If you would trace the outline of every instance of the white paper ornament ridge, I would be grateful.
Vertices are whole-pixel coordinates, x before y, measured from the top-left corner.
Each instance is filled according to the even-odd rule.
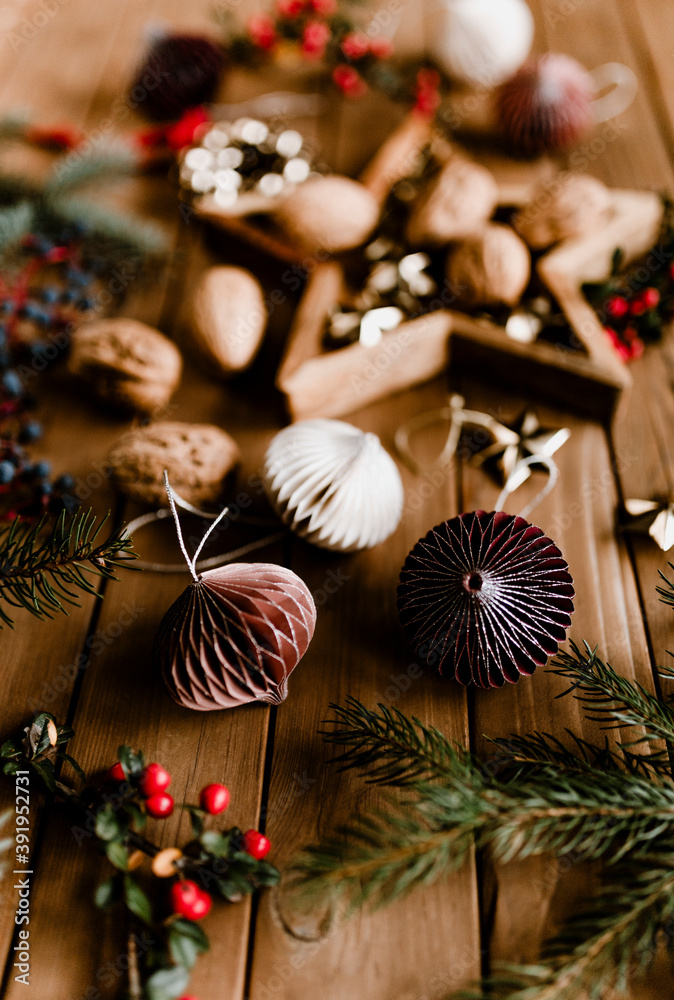
[[[294,532],[316,546],[335,551],[348,552],[374,547],[394,531],[401,519],[404,497],[402,482],[396,465],[375,434],[365,432],[343,421],[316,419],[296,423],[284,429],[273,439],[266,453],[262,476],[270,500],[280,517]]]

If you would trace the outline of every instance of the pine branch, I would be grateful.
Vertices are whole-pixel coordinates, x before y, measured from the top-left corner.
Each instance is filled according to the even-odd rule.
[[[618,753],[612,749],[607,738],[602,746],[591,743],[566,729],[571,748],[549,733],[536,732],[522,736],[512,735],[507,738],[488,739],[498,750],[496,761],[516,780],[532,771],[551,766],[568,771],[576,771],[596,776],[597,771],[626,770],[633,774],[647,776],[653,774],[662,775],[669,778],[671,774],[671,760],[666,750],[655,751],[647,754],[632,753],[627,747],[619,747]]]
[[[6,253],[16,247],[26,235],[32,231],[34,225],[35,215],[34,205],[28,200],[22,200],[16,204],[0,208],[0,254]]]
[[[669,580],[661,571],[658,571],[661,578],[665,582],[665,587],[656,587],[656,591],[660,597],[660,600],[664,603],[670,606],[674,606],[674,582]],[[674,563],[669,563],[670,568],[674,570]]]
[[[85,156],[75,151],[61,158],[45,185],[44,195],[48,200],[54,197],[69,194],[93,183],[101,183],[112,178],[118,179],[124,175],[133,172],[137,166],[137,159],[130,148],[120,145],[100,145],[91,153]]]
[[[454,1000],[575,1000],[586,993],[592,1000],[599,1000],[610,989],[627,991],[629,977],[644,972],[654,957],[658,930],[674,918],[674,845],[670,844],[655,852],[610,870],[611,877],[594,903],[574,916],[559,935],[546,947],[546,963],[532,967],[510,967],[486,980],[481,989],[457,993]]]
[[[550,851],[577,861],[604,858],[614,864],[628,853],[646,852],[656,838],[674,828],[674,784],[656,783],[639,774],[617,769],[607,773],[588,760],[573,769],[547,766],[500,780],[464,750],[451,744],[434,731],[383,707],[374,714],[352,698],[332,722],[343,729],[327,737],[348,747],[340,759],[345,766],[370,767],[371,781],[381,785],[403,785],[413,794],[389,811],[361,814],[321,844],[310,847],[292,866],[292,882],[302,893],[346,899],[355,908],[369,898],[379,905],[404,894],[416,885],[426,884],[458,868],[474,840],[479,848],[489,847],[496,860],[504,862]],[[413,777],[406,778],[400,769],[406,766]]]
[[[409,719],[400,712],[380,704],[379,713],[369,710],[356,699],[348,696],[344,707],[330,704],[337,717],[326,722],[336,728],[332,731],[320,731],[326,742],[345,748],[333,761],[343,764],[340,770],[353,768],[363,771],[368,769],[368,781],[392,785],[408,785],[422,778],[441,778],[453,775],[458,765],[457,754],[451,743],[436,728],[424,726],[417,718]]]
[[[0,621],[12,627],[14,623],[3,604],[26,609],[39,618],[54,618],[54,612],[68,613],[63,604],[77,605],[78,592],[97,594],[96,577],[115,579],[115,569],[128,565],[128,560],[136,558],[130,539],[123,528],[115,531],[101,543],[96,541],[110,514],[98,522],[92,509],[68,517],[63,511],[55,523],[45,517],[35,524],[21,522],[18,518],[0,532]]]
[[[619,676],[610,665],[599,658],[586,642],[584,652],[572,641],[572,653],[562,652],[554,662],[550,672],[569,680],[572,686],[563,694],[574,692],[574,697],[588,705],[587,711],[589,720],[603,723],[606,729],[624,727],[643,727],[644,731],[632,741],[620,745],[628,747],[651,741],[674,742],[674,711],[639,684]]]

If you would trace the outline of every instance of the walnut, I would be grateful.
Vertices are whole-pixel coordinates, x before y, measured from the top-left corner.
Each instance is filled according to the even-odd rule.
[[[275,214],[275,221],[286,234],[302,251],[312,254],[319,250],[334,253],[355,247],[362,243],[372,231],[378,221],[380,210],[378,203],[373,194],[363,185],[356,181],[337,175],[311,178],[302,184],[280,204]]]
[[[479,233],[494,212],[498,199],[498,189],[494,177],[487,168],[458,156],[450,160],[414,203],[407,227],[407,237],[411,245],[441,246],[453,240],[463,239]]]
[[[156,329],[135,320],[126,318],[110,318],[96,321],[79,328],[72,338],[68,367],[71,372],[86,381],[97,396],[123,410],[148,414],[167,405],[180,380],[182,367],[182,357],[175,345]]]
[[[480,235],[459,243],[450,253],[447,262],[447,278],[452,290],[465,305],[471,307],[490,306],[504,304],[512,307],[519,301],[529,281],[531,269],[531,258],[527,247],[512,229],[505,225],[489,224]]]
[[[244,370],[251,364],[261,344],[267,320],[267,313],[261,287],[252,274],[242,268],[229,266],[215,266],[205,270],[196,287],[192,303],[192,341],[198,353],[210,368],[225,376]]]
[[[226,432],[212,425],[164,421],[131,431],[120,438],[111,450],[109,459],[117,486],[132,499],[154,505],[167,505],[163,481],[164,468],[168,470],[171,486],[187,501],[196,505],[217,501],[221,497],[226,479],[241,459],[238,445]]]
[[[591,233],[602,225],[611,210],[611,198],[609,190],[597,179],[585,174],[562,173],[541,184],[536,190],[530,202],[514,218],[513,225],[532,249],[544,249],[562,240]]]

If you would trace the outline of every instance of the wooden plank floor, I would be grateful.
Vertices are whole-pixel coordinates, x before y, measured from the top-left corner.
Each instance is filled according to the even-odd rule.
[[[395,684],[413,659],[398,637],[394,583],[408,548],[433,524],[462,510],[493,506],[498,490],[480,474],[449,464],[432,485],[404,471],[407,500],[404,519],[394,537],[375,551],[352,556],[327,555],[297,542],[260,552],[259,558],[289,564],[320,594],[330,571],[345,584],[320,604],[315,641],[291,681],[290,698],[277,710],[254,707],[203,715],[178,709],[150,674],[149,652],[156,625],[187,579],[131,573],[53,624],[19,615],[16,632],[3,631],[0,735],[14,731],[40,706],[71,722],[78,734],[71,750],[89,773],[105,770],[122,740],[133,743],[170,768],[177,800],[192,801],[206,780],[223,780],[232,790],[231,822],[265,826],[279,864],[305,843],[330,830],[373,791],[326,766],[326,752],[315,732],[330,704],[352,693],[367,703],[386,700],[435,725],[462,743],[483,751],[485,737],[540,728],[561,734],[565,724],[589,730],[573,701],[551,702],[561,685],[545,672],[502,692],[467,692],[427,673],[399,694]],[[562,872],[548,859],[497,870],[472,857],[458,875],[374,915],[363,914],[344,925],[293,911],[282,889],[262,896],[259,905],[216,906],[207,923],[214,949],[199,962],[189,991],[205,1000],[422,1000],[437,1000],[475,979],[491,960],[532,961],[541,942],[586,888],[578,871]],[[658,570],[667,570],[667,557],[647,541],[618,538],[613,527],[617,496],[649,496],[674,489],[674,345],[670,340],[633,365],[634,385],[612,432],[559,410],[539,410],[547,423],[571,427],[573,437],[560,453],[561,482],[535,514],[535,520],[561,544],[577,582],[578,600],[572,635],[598,643],[622,672],[653,688],[653,669],[671,647],[671,614],[654,599]],[[17,7],[0,48],[0,111],[30,105],[43,123],[70,120],[89,131],[108,119],[140,55],[143,25],[156,18],[196,29],[208,26],[211,0],[119,0],[115,3],[68,0],[42,25],[40,0],[28,0]],[[615,186],[674,190],[674,12],[670,0],[530,0],[537,24],[536,47],[570,52],[590,67],[615,59],[631,65],[641,81],[636,101],[618,120],[609,141],[581,148],[589,171]],[[88,843],[78,848],[71,832],[52,811],[32,811],[34,879],[31,925],[31,985],[36,995],[59,1000],[123,994],[123,980],[103,989],[100,971],[123,952],[124,943],[89,901],[104,866]],[[291,296],[275,311],[262,355],[250,374],[223,389],[189,366],[170,418],[217,423],[238,438],[245,458],[241,483],[255,474],[269,439],[283,423],[282,408],[270,388],[294,304]],[[124,201],[164,226],[180,251],[171,281],[131,295],[125,310],[182,340],[186,299],[201,268],[215,258],[256,266],[255,256],[221,239],[204,244],[200,230],[181,222],[169,180],[154,176],[126,183]],[[136,509],[119,502],[107,479],[96,472],[125,426],[90,401],[61,373],[38,386],[47,433],[41,452],[90,486],[94,508],[128,520]],[[306,126],[322,158],[342,171],[357,172],[395,123],[398,112],[374,94],[361,103],[347,104]],[[446,395],[443,379],[351,415],[352,423],[378,433],[389,448],[399,422],[441,403]],[[515,416],[526,400],[457,372],[468,405]],[[11,976],[14,893],[9,881],[0,888],[0,947],[6,967],[3,994],[12,1000],[24,995]],[[230,102],[283,85],[272,76],[238,73],[229,77],[222,98]],[[174,552],[165,532],[149,532],[137,541],[144,557],[165,558]],[[97,630],[112,640],[78,672],[71,667]],[[404,5],[401,29],[409,39],[423,36],[418,3]],[[672,996],[671,983],[654,975],[634,996],[648,1000]],[[265,262],[261,275],[266,290],[287,289],[281,266]],[[181,821],[178,815],[151,831],[163,844],[173,843]],[[113,114],[112,132],[140,123]],[[254,3],[232,4],[241,13]],[[0,785],[0,810],[8,792]]]

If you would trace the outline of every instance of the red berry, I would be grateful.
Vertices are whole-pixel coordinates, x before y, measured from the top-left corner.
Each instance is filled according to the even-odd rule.
[[[638,295],[631,303],[630,310],[631,315],[638,317],[644,315],[647,310],[647,307],[643,298],[642,295]]]
[[[611,296],[605,303],[605,310],[607,315],[612,318],[621,318],[626,315],[629,309],[629,305],[626,299],[621,296]]]
[[[145,769],[139,783],[140,790],[144,796],[149,797],[164,791],[171,784],[171,775],[158,763],[150,763]]]
[[[120,762],[116,762],[107,772],[105,778],[106,781],[120,783],[126,781],[126,775]]]
[[[660,301],[660,294],[658,290],[652,286],[643,291],[641,297],[644,304],[647,309],[655,309],[658,305]]]
[[[174,806],[174,799],[169,793],[161,792],[147,798],[145,804],[147,813],[154,818],[165,818],[173,812]]]
[[[637,328],[630,324],[624,330],[624,339],[629,343],[633,342],[638,336],[638,332]]]
[[[230,794],[228,789],[222,784],[213,783],[204,787],[201,792],[199,801],[201,808],[212,815],[217,815],[223,812],[228,806],[230,799]]]
[[[201,890],[196,883],[190,880],[183,880],[173,885],[170,894],[171,905],[174,912],[190,920],[199,920],[206,916],[211,909],[212,901],[209,895]]]
[[[243,841],[243,847],[245,851],[257,860],[263,859],[269,852],[271,848],[271,842],[263,835],[254,829],[250,829],[244,834]]]

